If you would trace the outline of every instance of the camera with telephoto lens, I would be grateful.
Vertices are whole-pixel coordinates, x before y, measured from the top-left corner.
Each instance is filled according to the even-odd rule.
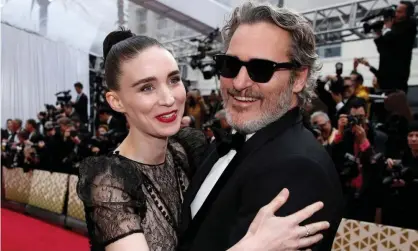
[[[344,159],[342,171],[340,172],[340,176],[343,181],[349,181],[352,179],[353,179],[359,175],[359,172],[358,165],[356,157],[351,154],[347,153],[344,155]]]
[[[53,105],[49,104],[45,104],[46,112],[45,122],[46,121],[57,121],[61,115],[62,111],[58,109]]]
[[[366,17],[361,20],[361,22],[366,22],[363,24],[364,32],[365,34],[369,34],[372,31],[378,32],[382,30],[384,26],[384,22],[387,20],[393,19],[395,16],[397,6],[396,5],[392,5],[392,6],[383,9],[379,12],[375,14]],[[379,20],[369,23],[367,21],[374,19],[378,19]],[[383,16],[383,21],[382,19]]]
[[[67,90],[69,91],[62,91],[55,94],[57,99],[56,103],[57,107],[58,105],[62,107],[63,106],[69,103],[70,103],[72,96],[70,94],[71,90]]]
[[[339,77],[342,75],[343,71],[343,64],[341,62],[337,62],[335,65],[336,71],[336,76]]]
[[[342,75],[343,71],[343,64],[339,62],[335,64],[336,72],[336,79],[332,79],[329,88],[329,90],[333,93],[338,95],[339,94],[343,94],[345,90],[344,81],[344,80],[341,75]]]

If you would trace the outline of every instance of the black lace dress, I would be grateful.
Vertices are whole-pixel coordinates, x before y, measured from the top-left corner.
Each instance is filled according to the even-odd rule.
[[[104,250],[105,246],[134,233],[143,233],[151,251],[168,251],[176,249],[178,238],[176,232],[179,223],[183,194],[188,185],[194,169],[202,159],[206,144],[205,136],[200,131],[186,127],[169,140],[165,164],[157,165],[147,165],[129,159],[115,153],[108,156],[91,157],[84,160],[80,167],[80,177],[77,188],[78,195],[84,203],[91,246],[91,250]]]

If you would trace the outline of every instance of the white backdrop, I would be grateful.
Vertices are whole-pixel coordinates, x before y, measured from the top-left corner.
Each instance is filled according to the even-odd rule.
[[[45,109],[44,104],[55,104],[56,100],[55,93],[65,90],[70,90],[74,101],[76,96],[73,84],[79,81],[84,85],[84,93],[89,97],[89,59],[88,54],[67,46],[63,43],[51,41],[43,37],[23,31],[2,23],[1,26],[1,127],[4,127],[7,118],[21,118],[23,121],[30,118],[36,119],[36,114]]]

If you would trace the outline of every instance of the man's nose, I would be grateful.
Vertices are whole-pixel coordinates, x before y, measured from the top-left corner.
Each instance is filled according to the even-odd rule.
[[[242,66],[238,74],[233,80],[233,86],[236,90],[240,91],[244,90],[249,87],[253,85],[253,83],[249,76],[248,72],[246,67]]]

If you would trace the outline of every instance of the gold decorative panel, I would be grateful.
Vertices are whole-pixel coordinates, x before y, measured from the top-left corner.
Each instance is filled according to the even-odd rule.
[[[29,205],[35,206],[58,214],[62,214],[63,210],[68,181],[68,174],[58,173],[52,173],[45,171],[38,170],[34,170],[31,185],[29,197]]]
[[[80,199],[77,194],[76,188],[78,180],[78,177],[75,175],[70,175],[69,180],[69,189],[68,206],[67,215],[80,220],[85,221],[85,214],[83,202]]]
[[[370,223],[351,220],[343,219],[340,225],[333,244],[333,251],[407,251],[418,251],[418,231]]]
[[[31,172],[24,173],[22,168],[16,168],[10,169],[3,167],[3,174],[5,193],[5,199],[26,204],[28,203],[29,194],[32,174]]]

